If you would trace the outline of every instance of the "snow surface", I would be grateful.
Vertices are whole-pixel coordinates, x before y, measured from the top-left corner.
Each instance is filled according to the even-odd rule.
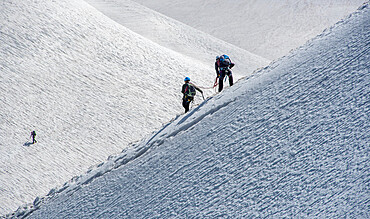
[[[350,16],[291,53],[252,75],[245,78],[223,92],[206,100],[186,114],[178,116],[156,132],[133,145],[82,175],[73,179],[60,188],[50,191],[48,196],[35,199],[32,206],[26,206],[14,213],[13,217],[48,218],[231,218],[265,217],[284,218],[288,217],[321,218],[369,218],[369,184],[370,100],[370,4],[366,3]]]
[[[108,1],[96,0],[87,0],[87,2],[120,24],[154,42],[165,47],[190,57],[195,58],[208,66],[215,61],[215,56],[222,54],[231,54],[233,62],[238,63],[234,69],[236,77],[245,76],[245,72],[251,72],[256,69],[256,64],[260,67],[270,62],[270,61],[240,48],[220,40],[184,24],[167,17],[132,1],[126,0],[112,0]]]
[[[0,152],[0,215],[17,209],[20,205],[31,202],[38,196],[44,196],[55,187],[59,187],[72,178],[86,172],[90,167],[106,160],[108,156],[118,154],[132,142],[138,141],[184,111],[181,105],[181,88],[184,76],[190,76],[195,84],[205,87],[211,87],[216,76],[213,65],[215,56],[225,51],[240,56],[243,60],[237,58],[234,76],[238,78],[252,74],[255,69],[267,65],[269,61],[204,34],[189,27],[185,32],[184,27],[156,13],[153,17],[165,21],[156,25],[159,36],[166,36],[168,25],[172,25],[174,30],[183,31],[182,44],[186,44],[189,51],[203,51],[199,57],[184,55],[136,33],[112,20],[82,0],[63,0],[59,1],[35,0],[17,1],[5,0],[0,3]],[[32,130],[36,130],[38,143],[34,146],[30,142],[29,135]],[[204,46],[210,47],[216,45],[209,50],[209,60],[204,60]],[[133,6],[127,9],[131,14],[140,13],[141,8]],[[209,89],[204,91],[206,97],[214,95],[214,89]],[[197,97],[194,104],[199,104],[202,99]]]
[[[162,0],[132,0],[177,20],[232,44],[251,52],[271,60],[279,58],[319,34],[326,28],[333,25],[338,21],[357,9],[366,0],[259,0],[239,1],[211,0],[188,0],[184,1]],[[109,0],[109,3],[113,1],[118,2],[124,0]]]

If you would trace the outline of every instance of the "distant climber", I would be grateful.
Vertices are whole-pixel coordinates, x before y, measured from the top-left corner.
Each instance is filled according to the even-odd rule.
[[[34,131],[32,131],[30,137],[32,137],[32,144],[37,143],[36,138],[35,140],[36,136],[36,132]]]
[[[231,61],[230,57],[224,54],[225,55],[218,56],[216,57],[215,68],[217,76],[215,82],[215,86],[217,85],[217,81],[218,79],[219,92],[221,92],[223,88],[223,81],[226,75],[229,79],[229,85],[232,86],[233,84],[233,78],[231,69],[235,64]]]
[[[185,113],[189,111],[190,105],[190,104],[193,100],[195,95],[196,95],[196,90],[203,94],[203,91],[192,83],[190,82],[190,78],[188,77],[187,76],[184,80],[185,84],[182,87],[182,92],[184,96],[183,97],[183,102],[182,104],[185,110]]]

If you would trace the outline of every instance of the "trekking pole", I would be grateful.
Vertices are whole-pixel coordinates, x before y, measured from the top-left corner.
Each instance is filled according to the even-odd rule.
[[[203,93],[201,93],[203,98],[204,101],[205,99]]]

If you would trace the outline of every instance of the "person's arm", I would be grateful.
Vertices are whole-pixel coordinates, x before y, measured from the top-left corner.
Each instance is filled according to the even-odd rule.
[[[195,85],[196,84],[191,83],[194,87],[194,88],[200,92],[200,93],[204,93],[203,92],[200,88]]]
[[[194,84],[192,85],[196,88],[195,89],[199,91],[202,95],[203,100],[205,100],[204,96],[203,95],[203,91],[195,85]]]
[[[199,88],[195,86],[196,90],[197,90],[201,93],[203,93],[203,91]]]

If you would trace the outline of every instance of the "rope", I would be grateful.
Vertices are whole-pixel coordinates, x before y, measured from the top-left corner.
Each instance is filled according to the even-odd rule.
[[[213,86],[211,87],[204,87],[198,86],[198,88],[205,89],[212,89],[218,85],[218,83]]]
[[[204,89],[214,89],[218,84],[217,79],[219,78],[216,78],[216,80],[213,86],[211,87],[204,87],[198,86],[199,88]]]

